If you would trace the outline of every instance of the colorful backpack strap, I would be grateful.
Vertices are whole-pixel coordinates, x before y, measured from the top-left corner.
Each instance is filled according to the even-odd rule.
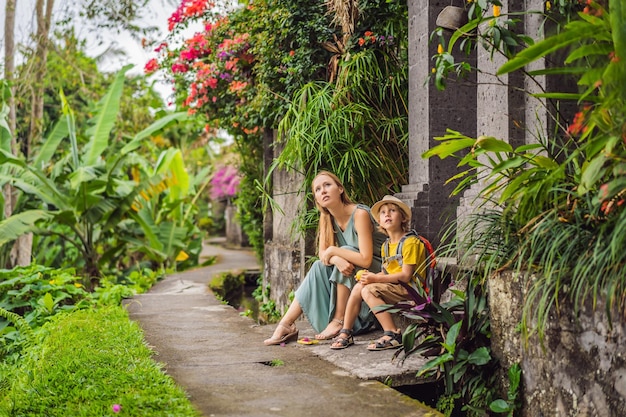
[[[419,292],[420,292],[414,282],[418,280],[422,285],[422,289],[438,303],[441,292],[441,275],[436,267],[437,263],[434,249],[429,240],[422,236],[412,229],[403,236],[398,243],[396,254],[392,257],[388,256],[389,250],[389,239],[386,240],[383,246],[383,260],[386,262],[395,258],[401,267],[403,263],[402,252],[402,246],[406,238],[413,236],[417,237],[425,247],[427,264],[425,277],[420,276],[416,269],[414,276],[417,280],[412,280],[411,286]]]

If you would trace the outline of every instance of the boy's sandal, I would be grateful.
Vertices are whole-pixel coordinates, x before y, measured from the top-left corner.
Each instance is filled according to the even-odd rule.
[[[340,336],[336,337],[330,347],[330,348],[335,350],[344,349],[354,344],[353,331],[350,329],[341,329],[339,333]],[[346,337],[341,337],[342,333],[346,335]]]
[[[367,347],[368,350],[373,351],[401,348],[403,346],[402,341],[402,335],[400,332],[396,333],[391,331],[385,331],[382,336],[377,340]],[[389,339],[385,338],[385,336],[391,337]]]

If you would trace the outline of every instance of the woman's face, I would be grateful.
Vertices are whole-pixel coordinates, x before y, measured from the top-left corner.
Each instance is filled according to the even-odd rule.
[[[341,202],[341,196],[343,192],[343,188],[339,187],[337,183],[329,175],[322,174],[317,176],[313,182],[313,189],[316,202],[322,207],[328,207],[329,204]]]

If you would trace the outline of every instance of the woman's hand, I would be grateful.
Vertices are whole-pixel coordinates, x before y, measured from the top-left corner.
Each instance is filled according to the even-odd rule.
[[[331,258],[331,263],[335,265],[338,270],[345,276],[351,276],[354,272],[355,268],[353,264],[343,258],[336,256],[335,256]]]
[[[337,248],[336,246],[330,246],[320,253],[320,259],[324,265],[328,266],[332,265],[331,260],[332,257],[336,255],[334,252]]]

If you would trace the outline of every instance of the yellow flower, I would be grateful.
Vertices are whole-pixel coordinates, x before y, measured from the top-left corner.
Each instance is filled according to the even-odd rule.
[[[432,73],[436,73],[436,68],[433,67],[431,70]]]
[[[181,262],[187,260],[189,257],[189,255],[185,252],[181,250],[177,256],[176,259],[177,262]]]
[[[443,54],[444,50],[442,45],[440,44],[438,44],[437,51],[438,54]]]
[[[493,16],[495,17],[499,17],[501,13],[501,7],[497,5],[494,5],[493,8]]]
[[[50,280],[49,283],[51,285],[55,285],[56,284],[55,280]]]
[[[547,1],[545,5],[546,11],[549,11],[551,9],[551,5],[550,1]]]
[[[77,288],[81,288],[84,286],[80,283],[74,283],[74,286]]]

